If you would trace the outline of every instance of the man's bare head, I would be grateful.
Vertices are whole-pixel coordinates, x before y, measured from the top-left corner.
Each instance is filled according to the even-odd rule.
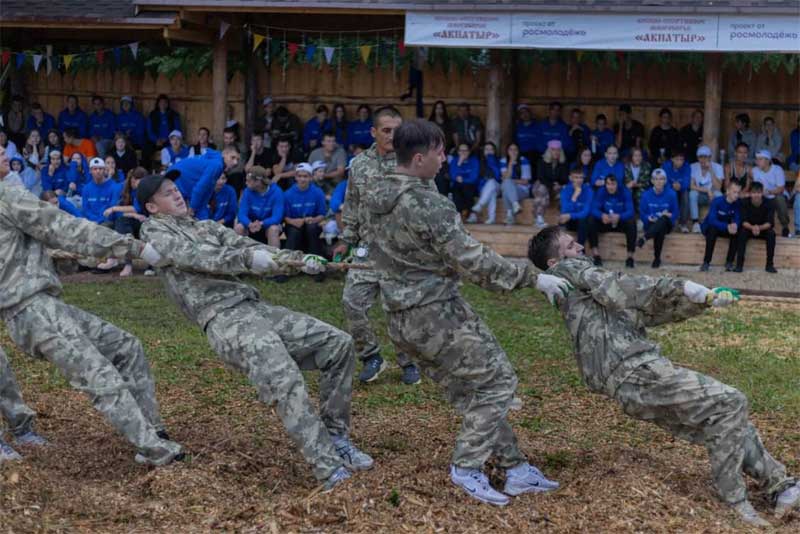
[[[557,226],[553,226],[542,230],[530,240],[529,244],[528,255],[529,260],[538,268],[545,271],[557,263],[562,259],[582,256],[584,247],[576,242],[572,236]]]

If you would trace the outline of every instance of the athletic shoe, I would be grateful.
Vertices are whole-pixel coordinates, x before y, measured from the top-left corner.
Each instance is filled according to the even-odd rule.
[[[680,227],[680,231],[685,234],[688,234],[690,231],[686,224],[681,224]]]
[[[738,514],[742,521],[748,524],[759,527],[767,527],[772,525],[761,517],[749,501],[745,500],[733,506],[733,508]]]
[[[695,222],[692,226],[692,233],[699,234],[703,232],[699,223]]]
[[[725,271],[728,272],[732,272],[734,269],[734,264],[731,262],[729,262],[725,264]]]
[[[185,459],[185,454],[180,445],[172,441],[162,439],[159,447],[160,451],[153,451],[153,453],[161,453],[161,457],[154,458],[141,452],[137,453],[134,459],[137,463],[156,466],[162,466]]]
[[[594,265],[600,267],[603,265],[601,257],[598,255],[594,256],[593,257],[593,261]]]
[[[646,240],[642,237],[640,237],[637,241],[637,246],[638,248],[642,248],[645,244]]]
[[[707,272],[710,270],[710,266],[709,263],[705,262],[701,265],[701,266],[699,270],[702,272]]]
[[[543,228],[547,227],[547,224],[544,219],[543,216],[540,215],[536,217],[535,225],[539,228]]]
[[[514,224],[514,214],[511,210],[507,210],[506,214],[505,223],[506,226],[513,226]]]
[[[783,228],[782,229],[782,237],[788,238],[790,235],[790,233],[789,228],[785,227]]]
[[[466,222],[470,224],[474,224],[478,222],[478,219],[476,214],[472,212],[466,220]]]
[[[151,277],[156,276],[156,272],[153,269],[149,268],[144,271],[144,276],[147,277]]]
[[[409,385],[415,385],[420,383],[421,379],[419,370],[417,366],[413,364],[409,364],[402,368],[402,375],[401,379],[404,384]]]
[[[523,407],[523,403],[522,399],[518,396],[514,395],[509,405],[509,410],[514,411],[518,411],[522,409]]]
[[[375,355],[370,357],[364,361],[363,367],[359,377],[360,382],[365,383],[371,382],[377,379],[382,372],[386,369],[387,364],[380,355]]]
[[[627,258],[625,264],[626,268],[633,268],[635,267],[635,263],[633,258]]]
[[[737,273],[741,273],[743,272],[743,268],[744,267],[738,266],[733,269],[733,272]]]
[[[471,209],[471,213],[472,212],[475,214],[481,213],[480,212],[482,208],[479,204],[475,204]]]
[[[452,482],[457,486],[461,488],[470,496],[482,502],[498,506],[506,506],[510,501],[509,497],[492,488],[487,477],[484,473],[477,469],[461,468],[451,464],[450,474]]]
[[[373,458],[356,447],[347,437],[341,436],[331,436],[337,453],[342,458],[349,469],[353,471],[359,471],[368,470],[372,468],[374,464]]]
[[[782,518],[787,513],[799,507],[800,507],[800,486],[796,485],[793,485],[778,495],[775,506],[774,513],[777,518]]]
[[[521,211],[521,204],[520,206],[519,202],[513,202],[512,205],[512,209],[513,215],[515,215]]]
[[[651,264],[651,267],[655,269],[660,267],[661,265],[661,260],[658,258],[655,258]]]
[[[517,496],[526,493],[540,493],[554,490],[559,488],[559,483],[549,480],[542,474],[540,470],[526,462],[506,471],[507,477],[503,492],[504,493],[511,496]]]
[[[45,438],[30,429],[29,431],[21,435],[15,436],[14,440],[16,444],[23,446],[44,446],[48,444],[48,442]]]
[[[270,279],[276,283],[284,283],[288,282],[288,278],[289,279],[287,275],[277,275]]]
[[[483,223],[489,225],[495,224],[495,222],[496,222],[494,218],[489,218]]]
[[[325,482],[323,488],[323,492],[326,493],[331,491],[337,486],[344,481],[348,479],[352,476],[351,472],[346,468],[342,466],[332,473],[329,477]]]
[[[6,461],[10,461],[21,460],[22,456],[16,451],[6,442],[0,437],[0,463]]]
[[[119,276],[124,278],[126,277],[130,277],[133,273],[133,269],[131,264],[126,264],[123,268],[119,275]]]
[[[776,274],[778,272],[774,266],[772,265],[768,265],[767,267],[766,265],[765,271],[772,274]]]

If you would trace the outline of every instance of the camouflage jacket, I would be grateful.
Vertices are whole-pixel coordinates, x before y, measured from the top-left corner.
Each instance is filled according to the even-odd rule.
[[[142,224],[140,232],[142,240],[151,244],[162,257],[160,264],[156,266],[163,278],[168,295],[181,309],[187,317],[203,328],[220,311],[234,306],[246,300],[260,300],[260,294],[256,289],[238,279],[236,275],[255,274],[252,269],[253,252],[262,249],[280,257],[275,260],[302,260],[303,253],[298,251],[282,251],[261,244],[249,238],[240,236],[230,229],[214,221],[198,221],[191,217],[181,217],[154,215]],[[292,270],[287,268],[281,271],[287,273]]]
[[[62,287],[46,248],[61,249],[81,256],[131,258],[138,257],[144,245],[129,235],[122,235],[84,219],[76,218],[48,203],[40,201],[24,188],[0,182],[0,310],[5,318],[11,317],[24,307],[27,299],[43,291],[55,296],[61,293]]]
[[[378,154],[376,146],[374,143],[370,148],[355,158],[351,165],[345,199],[342,209],[342,221],[344,226],[342,238],[348,244],[354,246],[371,242],[368,221],[369,213],[362,203],[365,197],[367,184],[376,178],[394,171],[396,163],[396,158],[394,152],[382,157]]]
[[[383,277],[381,284],[384,307],[387,311],[397,311],[457,297],[460,275],[488,289],[507,290],[534,285],[537,276],[530,265],[517,265],[505,259],[472,237],[465,229],[451,201],[431,187],[431,181],[400,174],[393,173],[367,184],[365,204],[371,213],[370,229],[373,235],[370,256]]]
[[[559,299],[558,305],[574,343],[574,350],[581,375],[591,390],[613,396],[619,385],[640,365],[661,357],[658,345],[647,339],[645,327],[683,320],[703,312],[708,306],[691,303],[684,294],[684,280],[670,277],[657,278],[619,273],[596,267],[588,258],[571,258],[560,261],[546,272],[570,281],[574,288],[565,299]]]

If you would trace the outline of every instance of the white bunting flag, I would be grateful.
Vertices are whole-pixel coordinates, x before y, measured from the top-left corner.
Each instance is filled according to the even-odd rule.
[[[324,47],[324,53],[326,60],[327,64],[332,64],[333,55],[336,48],[332,47]]]
[[[138,52],[139,42],[133,42],[135,43],[131,43],[128,45],[131,51],[134,58],[135,59],[137,58]]]
[[[221,40],[224,36],[228,30],[230,26],[230,24],[224,21],[220,21],[219,34],[219,39]]]
[[[37,73],[40,66],[42,60],[44,56],[40,54],[37,54],[33,56],[33,60],[34,70]]]

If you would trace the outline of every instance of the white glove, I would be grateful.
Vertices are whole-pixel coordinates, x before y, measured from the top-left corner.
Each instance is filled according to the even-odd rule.
[[[702,304],[706,303],[707,296],[712,291],[704,286],[687,280],[684,285],[684,293],[691,303]]]
[[[251,269],[257,274],[263,274],[273,272],[277,270],[278,266],[269,252],[260,249],[253,252]]]
[[[555,304],[557,297],[566,297],[569,291],[573,288],[567,280],[556,276],[544,274],[538,274],[536,282],[536,288],[543,293],[544,293],[550,303]]]
[[[326,268],[327,260],[319,255],[308,254],[303,257],[304,266],[300,270],[304,273],[310,275],[316,275],[325,272]]]
[[[140,255],[140,258],[145,261],[148,265],[157,266],[162,259],[162,257],[150,243],[146,243],[145,246]]]

